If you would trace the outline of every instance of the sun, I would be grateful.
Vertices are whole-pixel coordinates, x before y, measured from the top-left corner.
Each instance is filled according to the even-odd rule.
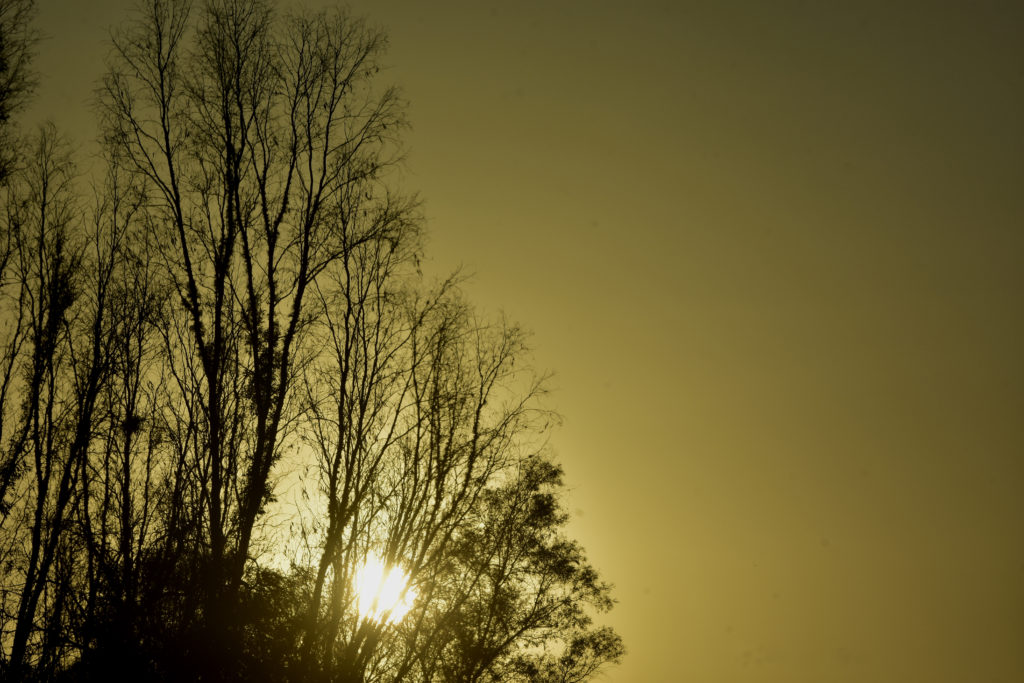
[[[409,586],[409,577],[400,567],[388,567],[375,555],[371,553],[357,570],[354,579],[354,588],[357,599],[357,608],[360,618],[381,623],[394,624],[401,620],[411,609],[417,596],[415,589]]]

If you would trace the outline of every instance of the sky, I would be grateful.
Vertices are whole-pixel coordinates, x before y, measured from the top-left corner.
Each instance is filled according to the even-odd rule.
[[[392,41],[384,76],[402,87],[410,102],[409,158],[402,183],[425,198],[432,268],[439,273],[463,265],[476,276],[465,289],[484,311],[503,312],[532,331],[537,365],[555,371],[553,402],[565,419],[552,441],[567,471],[573,531],[620,601],[606,620],[623,634],[629,655],[601,679],[612,683],[678,681],[709,683],[988,683],[1024,681],[1024,43],[1024,5],[1018,2],[724,0],[703,2],[356,0],[352,9],[387,29]],[[125,17],[125,0],[39,0],[41,87],[26,120],[48,117],[83,144],[94,134],[88,98],[101,70],[107,28]]]

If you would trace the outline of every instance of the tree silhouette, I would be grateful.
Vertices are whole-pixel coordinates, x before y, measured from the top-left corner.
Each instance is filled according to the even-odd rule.
[[[32,51],[36,42],[36,35],[32,28],[32,22],[35,12],[35,0],[0,0],[0,185],[5,183],[12,170],[14,161],[15,142],[10,130],[10,119],[24,104],[34,88],[35,78],[31,68]]]
[[[115,675],[152,680],[394,681],[585,680],[624,652],[617,634],[590,621],[612,605],[609,589],[564,531],[561,472],[545,445],[554,415],[543,406],[544,380],[530,368],[526,335],[514,324],[482,320],[459,294],[459,278],[427,286],[419,270],[424,236],[416,200],[392,187],[406,113],[398,89],[377,84],[384,34],[345,12],[281,14],[263,0],[146,0],[132,20],[116,31],[99,99],[106,172],[88,196],[55,129],[41,128],[6,190],[1,282],[4,328],[0,409],[0,634],[2,675],[17,680],[106,680]],[[409,614],[363,610],[358,578],[374,558],[399,577]]]

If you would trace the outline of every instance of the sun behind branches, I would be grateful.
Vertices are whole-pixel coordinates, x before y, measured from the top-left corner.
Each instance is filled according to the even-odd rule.
[[[354,587],[357,598],[357,607],[360,618],[390,624],[397,623],[411,610],[417,596],[415,589],[408,586],[408,576],[400,567],[387,567],[376,555],[371,553],[357,571],[354,578]]]

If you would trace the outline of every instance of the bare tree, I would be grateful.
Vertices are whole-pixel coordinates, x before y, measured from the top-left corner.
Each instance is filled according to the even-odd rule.
[[[138,182],[115,163],[110,163],[93,212],[96,258],[111,269],[111,284],[107,295],[109,320],[108,379],[99,396],[98,413],[94,421],[94,444],[82,473],[78,529],[84,545],[86,583],[79,601],[79,632],[97,651],[131,653],[139,635],[141,593],[163,584],[163,578],[148,571],[160,521],[159,490],[167,477],[160,419],[164,373],[158,331],[163,305],[162,280],[153,273],[152,254],[144,225],[145,197]]]
[[[10,421],[16,429],[8,438],[4,455],[5,487],[21,487],[22,506],[16,511],[18,528],[27,535],[17,562],[20,597],[13,631],[8,666],[16,678],[24,668],[31,639],[37,634],[37,612],[55,562],[60,556],[92,434],[97,400],[107,376],[109,336],[107,306],[112,271],[110,262],[88,257],[74,185],[74,171],[64,144],[51,126],[43,128],[33,141],[29,162],[15,183],[8,199],[7,228],[15,244],[12,269],[18,288],[19,321],[23,320],[24,342],[16,345],[25,352],[20,413]]]
[[[321,317],[326,353],[307,376],[310,411],[305,430],[319,463],[319,504],[312,506],[321,544],[307,615],[299,670],[313,678],[330,674],[346,681],[450,680],[455,681],[530,679],[530,672],[561,671],[565,680],[584,680],[622,655],[621,640],[611,631],[591,628],[591,614],[610,608],[609,588],[586,562],[583,551],[560,532],[567,518],[558,505],[562,471],[540,454],[551,413],[539,405],[545,383],[528,369],[525,335],[515,326],[483,324],[460,298],[452,280],[425,295],[410,275],[417,252],[369,245],[336,263]],[[369,555],[406,570],[419,605],[400,625],[359,613],[354,577]],[[530,651],[543,646],[558,657]]]
[[[153,226],[163,239],[160,257],[176,289],[187,320],[189,345],[197,351],[203,386],[185,386],[185,401],[201,406],[199,450],[190,454],[202,476],[208,567],[206,613],[229,609],[242,579],[256,521],[273,492],[272,468],[279,457],[295,369],[302,356],[302,336],[309,322],[308,291],[312,282],[345,250],[352,235],[343,231],[345,197],[391,162],[386,150],[391,133],[404,124],[396,90],[375,91],[369,86],[385,39],[362,21],[339,13],[280,18],[261,0],[208,1],[195,15],[187,2],[151,0],[133,26],[118,35],[103,95],[106,134],[128,167],[147,180],[153,199]],[[381,239],[372,231],[359,239]]]
[[[344,248],[316,287],[319,307],[316,331],[324,349],[304,375],[309,414],[303,430],[318,459],[320,492],[325,496],[323,538],[309,608],[302,652],[305,666],[310,666],[315,658],[329,657],[340,626],[343,606],[341,583],[334,581],[328,621],[321,621],[321,610],[329,570],[336,577],[349,575],[348,561],[366,549],[352,529],[372,520],[373,499],[387,463],[385,455],[397,448],[411,404],[411,376],[408,370],[408,345],[420,321],[410,319],[404,307],[411,270],[421,247],[419,226],[412,218],[413,204],[397,202],[389,194],[375,200],[367,178],[355,178],[339,204]]]
[[[24,105],[35,86],[35,76],[31,69],[31,62],[37,35],[32,26],[35,10],[35,0],[0,0],[0,184],[5,183],[12,170],[16,143],[9,124],[11,116]]]

